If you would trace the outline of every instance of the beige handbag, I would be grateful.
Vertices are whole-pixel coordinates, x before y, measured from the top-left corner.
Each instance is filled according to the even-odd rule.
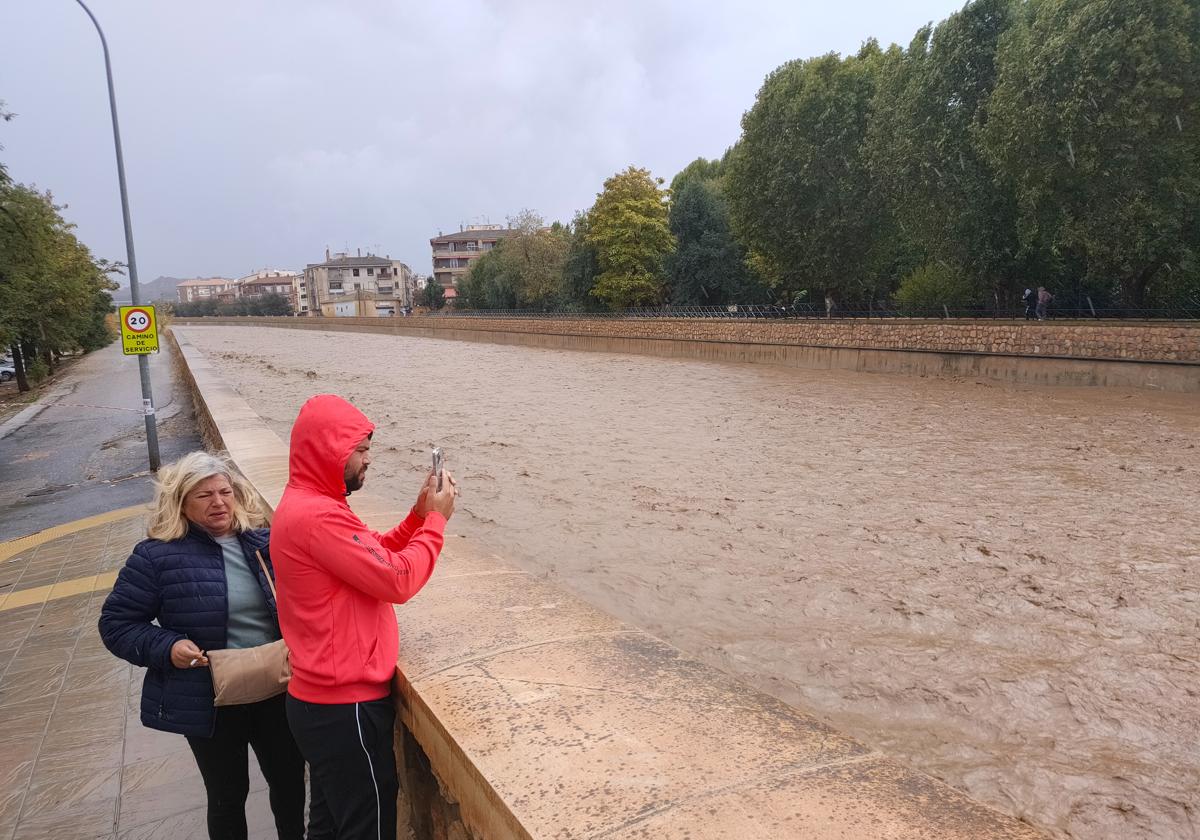
[[[253,703],[274,697],[286,691],[291,674],[289,651],[284,640],[250,648],[213,650],[207,652],[215,696],[214,706],[226,706]],[[259,550],[255,552],[278,606],[278,597],[274,582]]]

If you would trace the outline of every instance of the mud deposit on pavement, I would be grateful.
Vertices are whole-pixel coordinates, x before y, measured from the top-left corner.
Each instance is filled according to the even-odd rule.
[[[426,469],[430,444],[443,446],[465,492],[449,531],[465,534],[678,646],[1057,836],[1113,840],[1200,837],[1200,548],[1196,511],[1200,478],[1200,398],[1094,389],[1033,389],[966,380],[952,381],[555,351],[364,334],[211,327],[185,331],[284,439],[302,401],[327,390],[350,397],[377,425],[369,483],[406,510]]]

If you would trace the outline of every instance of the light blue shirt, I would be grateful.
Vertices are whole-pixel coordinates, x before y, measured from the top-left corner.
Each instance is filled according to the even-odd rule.
[[[252,568],[236,535],[214,538],[222,547],[227,587],[228,616],[227,623],[227,648],[247,648],[274,642],[280,637],[256,573],[257,557]]]

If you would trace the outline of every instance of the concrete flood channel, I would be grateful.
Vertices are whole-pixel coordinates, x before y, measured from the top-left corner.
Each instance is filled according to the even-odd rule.
[[[284,440],[300,404],[313,393],[336,392],[353,400],[377,425],[370,483],[406,510],[434,444],[442,446],[465,491],[449,531],[471,538],[616,615],[1055,836],[1087,838],[1183,838],[1200,836],[1200,588],[1195,510],[1200,482],[1200,395],[1105,389],[1065,389],[563,351],[378,335],[231,327],[179,327]]]

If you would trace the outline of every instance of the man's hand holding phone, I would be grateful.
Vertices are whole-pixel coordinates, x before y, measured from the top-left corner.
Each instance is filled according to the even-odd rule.
[[[433,456],[434,469],[430,473],[419,495],[415,510],[417,514],[423,518],[429,511],[434,510],[442,514],[447,520],[453,514],[457,489],[457,484],[450,471],[445,469],[442,463],[441,450],[435,448]]]

